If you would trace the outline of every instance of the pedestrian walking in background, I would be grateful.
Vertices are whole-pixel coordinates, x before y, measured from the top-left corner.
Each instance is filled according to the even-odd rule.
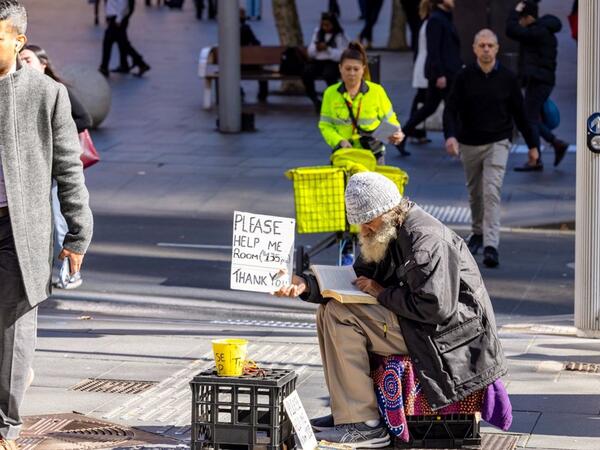
[[[415,367],[421,392],[429,403],[437,409],[456,402],[485,388],[507,372],[507,363],[498,335],[493,308],[478,267],[460,237],[417,205],[402,197],[394,183],[382,175],[374,172],[361,172],[350,177],[345,193],[345,202],[348,221],[361,227],[359,237],[361,252],[354,266],[357,288],[377,299],[377,304],[349,304],[322,297],[315,275],[308,271],[299,276],[293,275],[292,284],[282,288],[274,295],[281,297],[298,297],[311,303],[320,303],[317,313],[317,332],[325,379],[330,396],[331,415],[311,419],[317,440],[339,443],[354,448],[379,448],[391,444],[386,423],[381,418],[371,373],[370,356],[409,355]]]
[[[113,44],[117,43],[120,53],[121,65],[114,70],[122,73],[127,73],[133,68],[138,67],[138,71],[135,75],[140,77],[151,68],[143,58],[133,47],[129,41],[126,33],[130,15],[133,11],[132,8],[135,0],[106,0],[106,18],[107,26],[103,40],[102,59],[99,70],[105,77],[109,76],[109,66]],[[131,67],[128,64],[127,57],[132,57],[132,62]]]
[[[540,135],[552,146],[554,151],[554,166],[558,165],[564,157],[569,145],[555,136],[542,122],[542,111],[544,104],[549,98],[555,84],[555,75],[557,64],[557,40],[555,34],[561,30],[562,26],[560,19],[552,15],[546,15],[538,18],[538,3],[531,0],[519,2],[509,15],[506,26],[506,35],[520,43],[519,59],[519,77],[525,92],[525,110],[534,135],[535,147],[529,151],[528,160],[523,166],[516,167],[514,171],[543,171],[543,164],[541,156]]]
[[[308,49],[309,60],[305,66],[302,78],[307,95],[312,101],[318,113],[321,107],[321,101],[317,94],[315,87],[315,79],[319,78],[323,78],[328,86],[338,82],[340,77],[339,68],[340,57],[348,45],[348,40],[335,15],[328,13],[322,13],[320,24],[313,33]]]
[[[358,0],[358,5],[360,13],[359,18],[359,20],[365,20],[366,16],[366,11],[367,7],[366,5],[369,0]]]
[[[48,76],[56,82],[64,84],[67,90],[71,106],[71,115],[75,124],[78,134],[92,127],[92,118],[86,109],[69,86],[61,80],[54,69],[48,56],[45,50],[37,45],[27,44],[20,52],[21,61],[35,70]],[[60,210],[60,202],[58,196],[58,187],[56,181],[53,180],[52,189],[52,210],[54,225],[54,248],[59,252],[63,245],[64,239],[68,231],[68,225],[63,215]],[[81,285],[82,281],[80,276],[64,288],[73,289]]]
[[[208,4],[208,12],[207,12],[209,20],[215,20],[217,15],[217,0],[207,0]],[[205,6],[205,0],[194,0],[195,5],[196,9],[196,18],[200,21],[202,18]]]
[[[403,125],[403,130],[407,137],[419,137],[416,127],[435,112],[439,105],[447,96],[455,76],[462,66],[460,54],[460,43],[458,34],[452,20],[452,12],[454,8],[454,0],[431,0],[432,10],[429,16],[426,29],[426,42],[427,52],[425,64],[425,75],[428,84],[423,107],[412,111],[409,120]],[[405,153],[406,139],[397,147],[401,155]]]
[[[384,121],[400,126],[390,101],[383,87],[378,84],[364,80],[364,76],[367,65],[367,58],[365,50],[359,42],[351,42],[348,47],[341,55],[339,67],[342,81],[328,87],[324,93],[319,124],[319,128],[324,139],[334,152],[341,148],[360,148],[369,150],[373,153],[379,164],[385,164],[385,143],[377,140],[371,136],[372,132]],[[400,130],[389,136],[389,143],[396,145],[405,137]]]
[[[358,37],[359,42],[367,49],[372,48],[373,34],[373,29],[376,24],[383,4],[383,0],[366,0],[364,4],[364,14],[365,24]]]
[[[64,86],[22,63],[17,56],[26,43],[27,14],[17,0],[0,0],[0,118],[0,260],[0,337],[2,341],[0,364],[0,449],[17,449],[16,442],[22,426],[20,411],[25,392],[32,380],[32,365],[36,339],[37,319],[37,305],[49,296],[52,265],[52,227],[51,192],[52,178],[57,181],[61,210],[67,221],[68,229],[59,258],[69,257],[71,274],[79,272],[92,235],[92,217],[80,159],[81,150],[75,125],[72,118],[67,90]]]
[[[401,0],[401,4],[403,8],[409,27],[411,34],[411,49],[415,59],[417,55],[419,42],[419,33],[423,20],[420,10],[421,0]]]
[[[100,4],[102,0],[92,0],[89,2],[94,4],[94,23],[95,25],[99,25],[99,14]]]
[[[129,9],[121,24],[120,29],[122,35],[118,43],[120,58],[120,65],[116,68],[111,70],[112,72],[121,73],[129,73],[131,69],[137,66],[139,67],[139,72],[135,75],[140,76],[151,68],[143,60],[141,56],[133,47],[129,41],[127,32],[130,19],[134,12],[135,8],[135,0],[128,0],[128,5]],[[129,64],[129,56],[132,60],[132,65]]]
[[[337,0],[328,0],[328,11],[329,13],[337,18],[339,18],[341,14],[340,8]]]
[[[425,75],[425,65],[427,57],[427,28],[428,18],[433,8],[431,0],[421,0],[419,6],[419,13],[422,23],[418,32],[417,51],[413,68],[412,87],[416,89],[416,93],[412,101],[410,113],[411,116],[415,115],[421,105],[425,103],[427,96],[428,81]],[[431,142],[427,137],[427,133],[425,127],[421,129],[415,129],[412,137],[413,143],[420,144]],[[411,154],[405,148],[405,146],[401,144],[398,149],[402,156],[408,156]]]
[[[513,122],[517,125],[531,151],[536,151],[534,135],[525,114],[522,97],[517,76],[498,62],[496,58],[499,48],[497,36],[490,29],[484,29],[476,34],[473,45],[476,62],[460,70],[457,75],[445,106],[444,125],[447,153],[452,156],[460,155],[465,173],[472,218],[472,233],[468,240],[468,248],[474,256],[483,245],[483,263],[490,268],[499,265],[500,215],[501,190],[513,134]]]

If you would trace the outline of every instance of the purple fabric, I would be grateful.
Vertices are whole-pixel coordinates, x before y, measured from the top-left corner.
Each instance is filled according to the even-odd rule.
[[[506,389],[501,379],[497,379],[496,381],[488,386],[485,392],[481,414],[484,421],[505,431],[509,430],[512,423],[512,406]]]

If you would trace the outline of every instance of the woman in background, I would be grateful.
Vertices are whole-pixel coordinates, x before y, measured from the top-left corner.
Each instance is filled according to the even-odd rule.
[[[92,126],[92,119],[88,112],[77,98],[70,86],[62,81],[57,75],[45,50],[36,45],[28,44],[20,51],[20,58],[22,62],[28,65],[32,68],[48,76],[54,80],[66,86],[72,108],[71,113],[79,134]],[[66,222],[60,210],[60,204],[58,198],[57,184],[53,182],[52,193],[52,197],[53,201],[52,205],[55,231],[55,245],[58,249],[62,248],[63,241],[68,229]],[[83,283],[79,273],[71,277],[68,284],[62,287],[66,289],[75,289]]]

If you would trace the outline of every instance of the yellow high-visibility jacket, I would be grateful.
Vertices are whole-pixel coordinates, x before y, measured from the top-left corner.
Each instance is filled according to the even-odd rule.
[[[362,148],[359,139],[359,132],[354,128],[346,102],[352,103],[352,110],[360,128],[365,131],[372,131],[378,127],[382,120],[386,120],[390,123],[400,126],[387,94],[381,85],[367,81],[363,81],[356,97],[352,100],[348,93],[343,82],[332,85],[325,90],[323,97],[319,124],[319,128],[324,139],[331,148],[337,149],[341,140],[348,140],[354,148]]]

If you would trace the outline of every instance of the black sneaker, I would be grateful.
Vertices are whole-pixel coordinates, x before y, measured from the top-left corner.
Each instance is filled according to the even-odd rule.
[[[410,156],[411,153],[406,150],[406,142],[408,138],[406,135],[405,137],[403,140],[403,141],[396,145],[396,147],[399,152],[401,156]]]
[[[338,425],[331,429],[317,433],[316,436],[317,441],[323,440],[334,443],[339,443],[344,444],[352,448],[380,448],[389,446],[391,441],[386,427],[380,423],[377,427],[371,427],[364,423],[353,423]]]
[[[569,146],[569,144],[559,139],[555,139],[552,144],[555,153],[554,166],[558,166],[565,156]]]
[[[498,252],[495,247],[487,246],[484,249],[483,256],[484,254],[483,264],[488,267],[493,268],[498,266],[499,264],[499,257]]]
[[[310,423],[313,429],[318,432],[322,431],[326,431],[334,428],[335,426],[333,416],[332,414],[328,414],[330,415],[310,419]]]
[[[480,248],[482,247],[483,243],[483,237],[481,234],[477,234],[473,233],[474,234],[471,234],[467,242],[467,244],[468,248],[472,255],[476,255]]]
[[[528,172],[539,171],[543,171],[543,166],[542,162],[538,159],[536,163],[534,165],[530,165],[527,161],[524,165],[515,167],[514,168],[513,170],[517,172]]]

